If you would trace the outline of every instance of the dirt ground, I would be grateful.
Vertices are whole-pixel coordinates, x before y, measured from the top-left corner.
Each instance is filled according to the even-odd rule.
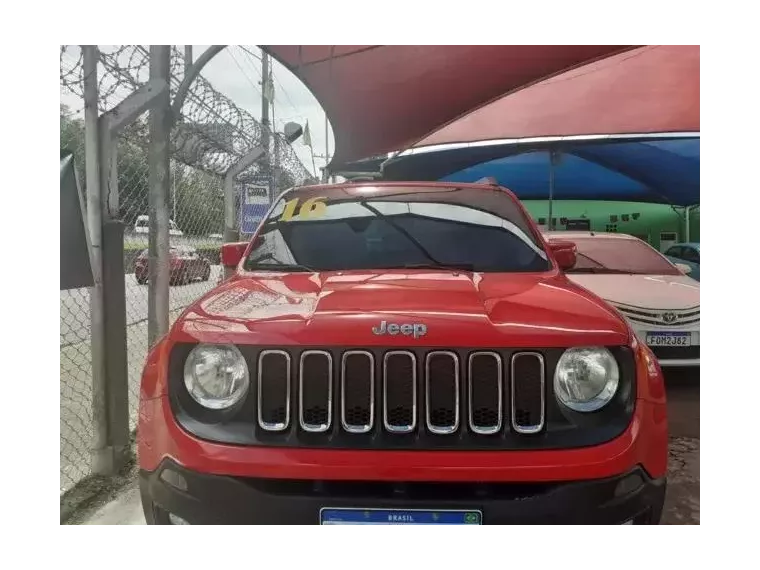
[[[700,524],[699,444],[700,431],[699,414],[699,370],[692,371],[676,371],[666,372],[666,380],[669,414],[670,446],[668,484],[665,508],[661,524]]]

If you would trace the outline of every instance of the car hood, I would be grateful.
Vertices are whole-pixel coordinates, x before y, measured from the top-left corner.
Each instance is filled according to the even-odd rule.
[[[609,302],[642,308],[681,310],[700,306],[700,283],[685,275],[635,275],[625,274],[605,275],[583,274],[569,274],[568,278],[591,291]]]
[[[174,332],[189,341],[218,342],[222,341],[255,344],[439,346],[542,347],[599,344],[626,344],[629,339],[629,329],[617,313],[597,298],[559,274],[476,274],[441,271],[407,271],[394,270],[312,273],[261,273],[234,277],[191,306],[176,323]],[[374,334],[372,329],[382,322],[425,326],[425,336]]]

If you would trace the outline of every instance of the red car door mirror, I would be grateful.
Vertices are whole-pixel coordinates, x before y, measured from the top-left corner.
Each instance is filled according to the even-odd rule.
[[[576,263],[576,244],[569,241],[551,240],[549,245],[560,269],[565,270],[571,269]]]
[[[221,261],[223,266],[227,268],[236,268],[243,256],[248,245],[248,242],[237,242],[235,243],[231,243],[223,244],[221,250]]]

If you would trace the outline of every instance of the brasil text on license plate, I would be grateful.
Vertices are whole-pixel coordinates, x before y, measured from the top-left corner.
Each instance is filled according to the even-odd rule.
[[[481,511],[451,510],[430,511],[426,510],[394,510],[347,508],[323,508],[320,512],[320,525],[368,524],[375,525],[390,525],[405,524],[418,525],[441,524],[463,524],[478,525],[482,524],[482,515]]]
[[[691,332],[648,332],[646,335],[646,344],[650,346],[675,346],[680,347],[687,346],[691,346]]]

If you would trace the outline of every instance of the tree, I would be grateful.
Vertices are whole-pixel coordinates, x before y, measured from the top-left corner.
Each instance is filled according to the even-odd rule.
[[[173,161],[170,170],[171,179],[170,206],[174,206],[171,201],[176,196],[176,223],[185,234],[202,236],[212,233],[222,233],[224,224],[224,199],[222,178]],[[133,227],[138,215],[148,215],[149,205],[148,130],[146,121],[141,119],[127,126],[118,139],[118,182],[120,218],[127,227]],[[85,180],[84,121],[75,117],[68,107],[62,104],[60,108],[60,123],[61,149],[70,150],[74,155],[77,172],[83,185]],[[292,176],[284,170],[277,185],[282,189],[292,186]]]
[[[136,121],[125,129],[118,142],[118,178],[120,217],[127,226],[133,225],[137,216],[147,212],[149,191],[147,154],[145,150],[147,138],[147,126],[144,121]],[[66,105],[60,104],[60,122],[61,150],[66,149],[73,153],[78,176],[86,193],[84,127],[84,121],[74,116]]]
[[[75,166],[80,184],[85,191],[85,170],[84,133],[84,123],[82,119],[75,119],[68,106],[60,104],[60,147],[62,151],[66,150],[70,152],[74,155]]]
[[[175,164],[172,169],[176,184],[177,212],[177,225],[185,233],[191,235],[204,236],[214,233],[222,233],[224,222],[224,204],[223,183],[220,177],[180,164]]]

